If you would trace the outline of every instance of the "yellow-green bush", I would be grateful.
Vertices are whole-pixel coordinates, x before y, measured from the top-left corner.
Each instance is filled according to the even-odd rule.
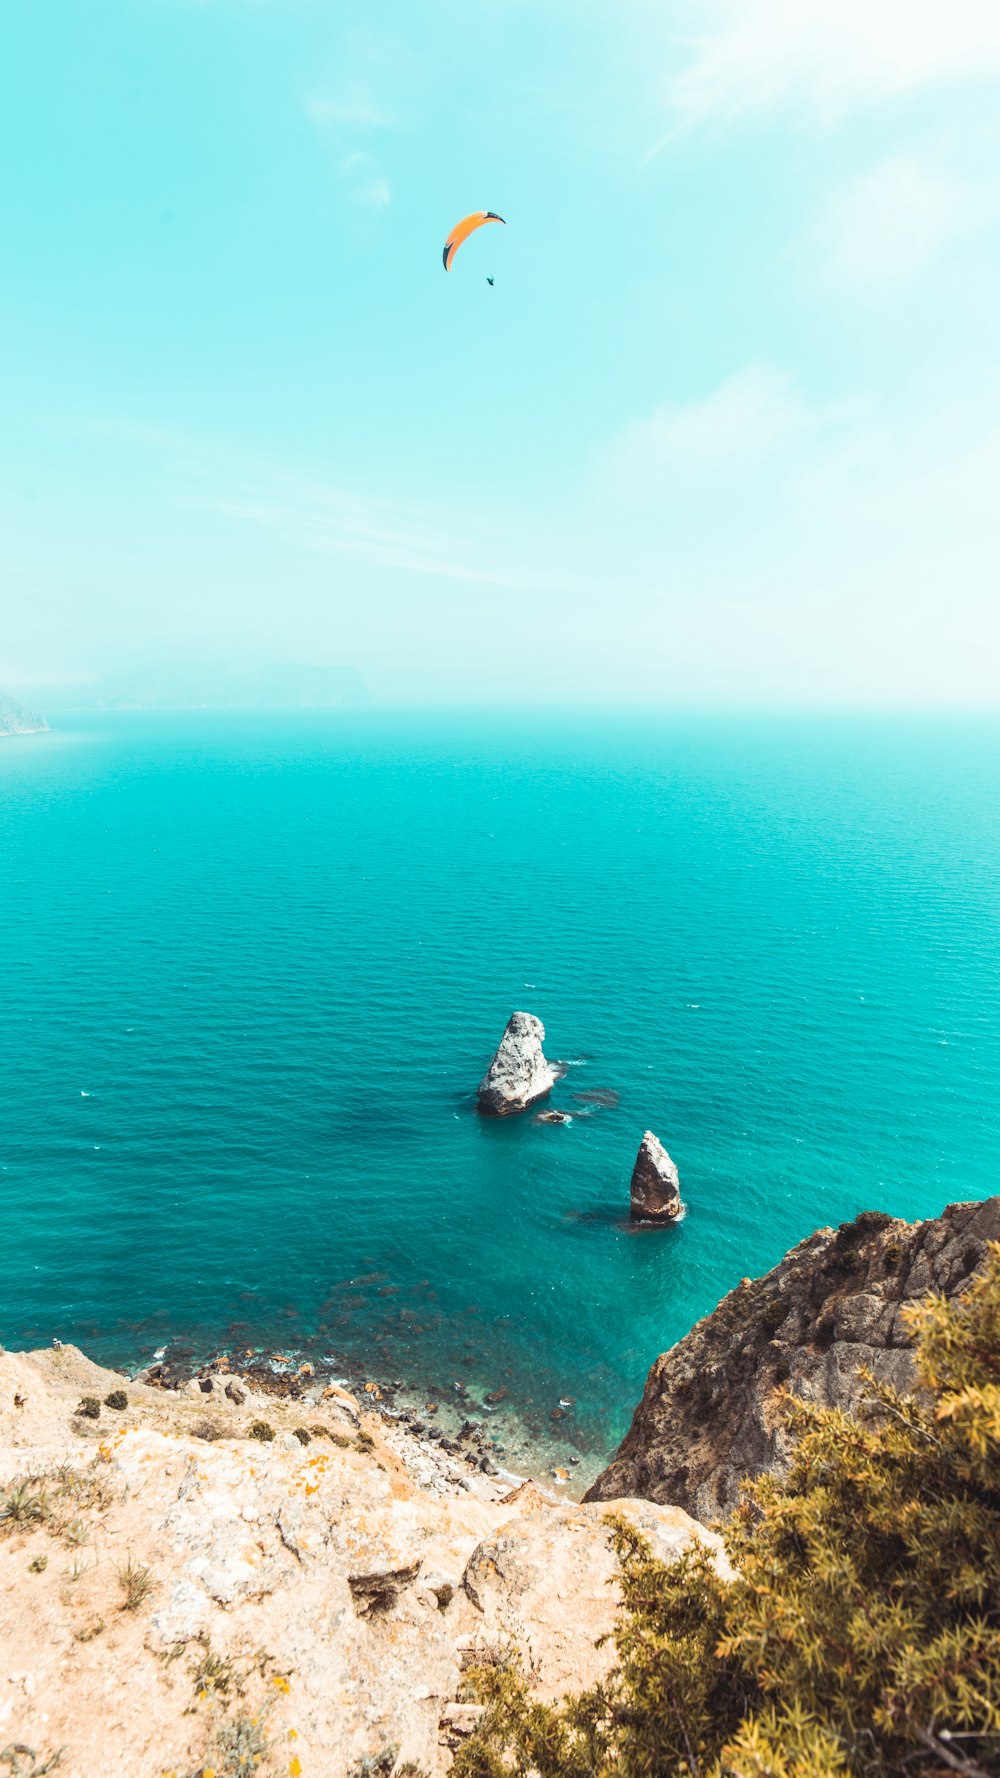
[[[613,1521],[623,1595],[613,1670],[601,1686],[557,1708],[535,1703],[515,1670],[495,1668],[475,1676],[478,1695],[489,1706],[480,1731],[457,1755],[454,1778],[667,1778],[686,1773],[708,1778],[893,1778],[996,1778],[1000,1771],[1000,1252],[998,1245],[962,1299],[931,1298],[912,1311],[919,1391],[912,1399],[869,1381],[866,1405],[858,1418],[789,1399],[787,1409],[796,1438],[790,1472],[755,1483],[725,1537],[739,1579],[726,1586],[702,1551],[690,1551],[670,1566],[659,1562],[624,1519]]]

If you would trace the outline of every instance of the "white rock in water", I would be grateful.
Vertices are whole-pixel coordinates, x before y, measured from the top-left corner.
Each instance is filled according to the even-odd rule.
[[[675,1220],[682,1212],[678,1170],[660,1141],[651,1131],[645,1131],[631,1177],[631,1216],[633,1220],[647,1222],[663,1222]]]
[[[528,1013],[517,1011],[512,1014],[493,1060],[478,1090],[479,1109],[483,1112],[499,1116],[521,1112],[549,1093],[557,1077],[543,1053],[544,1027],[538,1018]]]

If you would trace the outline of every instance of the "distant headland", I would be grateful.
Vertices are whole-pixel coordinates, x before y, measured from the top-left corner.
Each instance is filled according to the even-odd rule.
[[[53,694],[53,707],[70,712],[97,713],[101,712],[323,710],[363,706],[369,702],[368,689],[354,667],[291,662],[260,666],[224,661],[175,661],[137,663],[128,669],[68,686]]]
[[[44,718],[28,710],[0,689],[0,737],[10,735],[25,735],[48,731],[50,725]]]

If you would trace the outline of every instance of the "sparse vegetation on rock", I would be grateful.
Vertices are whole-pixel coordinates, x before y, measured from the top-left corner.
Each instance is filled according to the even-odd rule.
[[[136,1611],[143,1605],[154,1589],[155,1583],[149,1567],[135,1562],[130,1554],[126,1561],[118,1570],[118,1579],[122,1594],[122,1611]]]
[[[64,1749],[60,1749],[51,1754],[39,1753],[24,1743],[17,1742],[6,1745],[0,1752],[0,1775],[4,1778],[46,1778],[61,1765]]]
[[[24,1528],[41,1523],[49,1517],[50,1509],[47,1493],[39,1478],[29,1476],[15,1482],[0,1492],[0,1529]]]
[[[221,1713],[215,1717],[206,1762],[189,1778],[205,1778],[206,1772],[212,1771],[216,1778],[248,1778],[262,1767],[271,1749],[271,1738],[268,1727],[268,1708],[266,1704],[252,1712],[248,1708],[234,1713]]]

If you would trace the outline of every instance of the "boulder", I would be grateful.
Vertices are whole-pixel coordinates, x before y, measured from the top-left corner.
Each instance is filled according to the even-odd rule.
[[[631,1218],[635,1221],[650,1223],[670,1222],[677,1219],[683,1208],[680,1193],[678,1170],[660,1141],[653,1132],[647,1130],[644,1135],[632,1173],[630,1190],[631,1206]]]
[[[528,1673],[543,1669],[546,1683],[563,1694],[580,1686],[580,1643],[597,1644],[620,1596],[620,1579],[609,1520],[604,1507],[568,1504],[563,1509],[533,1509],[530,1497],[518,1501],[521,1511],[482,1540],[469,1557],[462,1579],[462,1589],[478,1615],[481,1645],[518,1650]],[[637,1500],[619,1501],[616,1509],[646,1540],[657,1559],[668,1563],[699,1543],[723,1579],[733,1578],[721,1539],[678,1509]],[[598,1658],[602,1675],[610,1664],[612,1649],[604,1648]]]
[[[490,1115],[503,1116],[523,1112],[549,1093],[557,1078],[556,1073],[543,1054],[544,1027],[538,1018],[528,1013],[517,1011],[512,1014],[492,1062],[478,1089],[479,1111]]]

